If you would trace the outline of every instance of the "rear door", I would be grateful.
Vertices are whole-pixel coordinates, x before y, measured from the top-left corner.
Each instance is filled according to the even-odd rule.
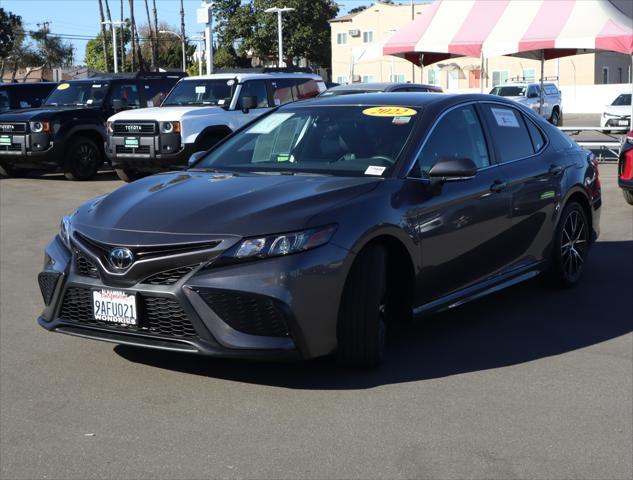
[[[528,264],[542,259],[546,248],[552,237],[557,204],[560,200],[561,182],[565,167],[551,149],[547,150],[547,139],[541,128],[520,110],[510,106],[492,103],[483,103],[481,107],[487,125],[495,144],[497,158],[500,163],[511,198],[512,237],[509,245],[517,265]]]
[[[478,111],[474,103],[454,107],[443,114],[425,140],[412,173],[413,177],[428,179],[428,172],[435,163],[443,158],[470,158],[479,167],[476,175],[471,179],[445,182],[438,190],[420,188],[420,197],[408,214],[411,228],[419,234],[423,265],[417,295],[418,304],[426,303],[479,282],[504,269],[510,260],[505,253],[507,231],[511,226],[508,217],[510,197],[504,187],[504,178],[499,166],[494,163],[491,145],[486,139]]]

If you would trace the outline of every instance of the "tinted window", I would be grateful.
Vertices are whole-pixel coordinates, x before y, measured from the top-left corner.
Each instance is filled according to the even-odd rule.
[[[110,86],[108,83],[97,81],[79,81],[75,82],[65,82],[58,85],[52,92],[46,100],[46,105],[50,105],[57,106],[57,105],[80,106],[87,105],[100,106],[103,102]]]
[[[529,98],[533,98],[539,96],[540,88],[537,86],[533,86],[530,86],[528,90],[528,96]]]
[[[10,101],[8,92],[5,90],[0,90],[0,112],[6,111],[10,109]]]
[[[528,131],[521,114],[513,108],[497,105],[483,104],[482,106],[490,131],[493,142],[496,144],[500,157],[500,162],[507,162],[532,155],[534,152],[531,140]]]
[[[143,88],[145,93],[146,105],[148,107],[153,107],[160,106],[174,84],[174,80],[164,79],[159,79],[155,80],[147,80],[143,82]]]
[[[532,142],[535,153],[542,149],[545,143],[545,139],[543,135],[539,129],[535,126],[533,122],[526,118],[525,120]]]
[[[500,96],[525,96],[526,88],[525,86],[499,86],[493,88],[490,92],[490,94]]]
[[[257,108],[264,108],[268,107],[268,94],[265,81],[261,80],[251,80],[253,81],[248,81],[243,84],[241,89],[240,96],[238,100],[238,108],[242,108],[242,99],[247,96],[252,96],[257,98]]]
[[[110,99],[110,105],[114,107],[113,100],[121,100],[123,103],[123,108],[140,108],[140,99],[137,85],[132,83],[118,83],[113,86]]]
[[[441,159],[448,158],[469,158],[480,168],[490,165],[488,152],[484,136],[477,114],[472,105],[468,105],[451,110],[443,116],[429,136],[421,152],[418,162],[421,172],[426,176],[433,165]]]
[[[614,101],[611,105],[616,106],[631,105],[631,101],[632,95],[630,94],[620,94]]]

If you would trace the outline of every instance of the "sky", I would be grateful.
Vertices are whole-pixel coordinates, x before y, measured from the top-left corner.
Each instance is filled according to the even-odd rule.
[[[54,34],[62,35],[75,46],[75,64],[83,64],[85,46],[89,37],[94,38],[100,30],[100,20],[97,0],[0,0],[0,7],[21,16],[27,29],[34,30],[38,28],[37,24],[46,21],[50,22],[49,31]],[[179,30],[180,18],[180,0],[156,0],[159,20],[168,22]],[[186,36],[195,36],[203,30],[203,26],[196,23],[196,10],[201,4],[201,0],[184,0],[186,27]],[[373,0],[337,0],[339,7],[339,15],[343,15],[352,8],[373,3]],[[135,0],[135,16],[138,24],[146,23],[146,14],[143,0]],[[120,0],[109,0],[111,13],[117,21],[120,16]],[[129,16],[129,0],[124,0],[124,17]]]

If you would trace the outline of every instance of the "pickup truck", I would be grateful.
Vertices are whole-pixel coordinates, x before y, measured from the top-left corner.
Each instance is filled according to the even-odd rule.
[[[524,105],[538,113],[541,93],[540,90],[540,83],[520,82],[511,82],[493,87],[489,93],[493,95],[502,96],[513,100]],[[555,126],[562,126],[563,117],[562,102],[562,96],[560,91],[554,83],[543,83],[543,107],[541,113],[543,117]]]

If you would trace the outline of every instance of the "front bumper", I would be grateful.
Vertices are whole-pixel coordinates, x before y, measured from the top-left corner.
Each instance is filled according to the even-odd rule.
[[[48,170],[57,170],[61,165],[63,148],[59,143],[54,141],[47,133],[25,133],[12,136],[10,145],[0,145],[0,162],[18,168],[24,168]]]
[[[195,144],[181,144],[179,135],[172,135],[163,134],[151,136],[138,136],[138,148],[131,148],[126,145],[125,136],[115,135],[109,135],[106,145],[106,155],[114,168],[128,169],[148,173],[153,173],[170,170],[178,170],[187,167],[189,158],[195,151]]]
[[[610,128],[620,128],[623,130],[628,130],[630,126],[630,116],[607,116],[601,115],[601,127]],[[617,131],[613,130],[610,132],[614,133]],[[624,121],[624,124],[620,123]]]
[[[222,267],[205,268],[203,261],[172,284],[149,284],[146,279],[138,282],[112,279],[101,262],[90,255],[81,244],[74,245],[72,254],[57,237],[47,245],[44,269],[40,276],[40,286],[46,305],[37,322],[45,329],[71,335],[122,344],[232,358],[265,359],[307,358],[329,354],[336,348],[336,328],[339,300],[351,259],[348,251],[333,245],[327,245],[300,254]],[[139,326],[132,328],[94,320],[92,313],[92,290],[104,288],[119,290],[136,295],[139,309]],[[86,264],[79,264],[79,258],[92,260],[98,274],[93,278],[86,275]],[[270,315],[281,321],[270,327]],[[272,327],[276,331],[274,336],[268,335]],[[219,252],[207,252],[211,258]],[[190,260],[199,261],[195,255]]]

